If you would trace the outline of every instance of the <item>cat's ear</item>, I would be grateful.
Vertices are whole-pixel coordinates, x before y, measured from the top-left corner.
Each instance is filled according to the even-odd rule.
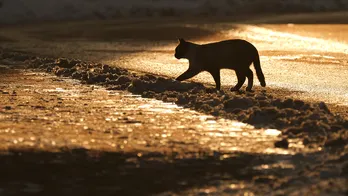
[[[180,38],[177,40],[181,43],[184,43],[186,41],[182,38]]]

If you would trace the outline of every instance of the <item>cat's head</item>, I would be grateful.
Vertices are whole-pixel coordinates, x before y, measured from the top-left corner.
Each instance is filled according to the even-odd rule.
[[[179,59],[183,58],[187,58],[187,54],[189,47],[189,42],[186,42],[183,38],[179,38],[181,39],[178,39],[179,43],[177,47],[175,49],[175,55],[174,53],[175,58]]]

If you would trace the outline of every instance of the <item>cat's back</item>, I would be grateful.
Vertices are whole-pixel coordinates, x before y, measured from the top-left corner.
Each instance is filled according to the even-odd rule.
[[[204,49],[208,49],[217,50],[215,49],[222,50],[226,49],[231,50],[251,50],[249,51],[256,50],[256,49],[251,43],[245,40],[241,39],[229,39],[231,40],[227,40],[216,42],[210,43],[201,45],[201,48]]]
[[[249,42],[245,40],[239,39],[232,39],[230,40],[226,40],[212,43],[204,44],[199,46],[198,53],[201,59],[204,60],[208,61],[211,59],[218,59],[223,62],[226,60],[230,60],[249,59],[254,59],[254,57],[258,55],[258,52],[256,48]]]

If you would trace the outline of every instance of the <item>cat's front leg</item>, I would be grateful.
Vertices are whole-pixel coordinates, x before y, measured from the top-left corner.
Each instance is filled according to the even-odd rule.
[[[215,71],[210,71],[211,76],[212,75],[216,85],[216,90],[220,90],[221,86],[220,77],[220,70],[213,70]]]
[[[200,71],[192,69],[189,69],[186,71],[178,77],[177,76],[176,80],[181,81],[188,79],[193,77],[199,73],[200,73]]]

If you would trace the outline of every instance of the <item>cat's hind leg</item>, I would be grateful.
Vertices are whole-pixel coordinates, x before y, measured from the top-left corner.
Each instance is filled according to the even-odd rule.
[[[252,91],[253,83],[253,73],[251,69],[249,68],[248,68],[245,73],[246,73],[246,77],[248,78],[248,85],[246,89],[246,91],[252,92],[250,91]]]
[[[244,83],[246,79],[245,72],[244,72],[240,70],[236,70],[236,73],[238,81],[236,85],[232,88],[231,87],[231,91],[239,91],[239,90]]]

